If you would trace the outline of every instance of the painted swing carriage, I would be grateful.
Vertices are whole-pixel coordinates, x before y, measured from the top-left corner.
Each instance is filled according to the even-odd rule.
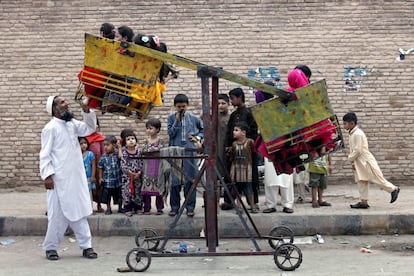
[[[278,174],[283,173],[291,174],[296,170],[298,171],[304,169],[303,164],[316,159],[323,155],[342,150],[344,146],[343,139],[339,123],[328,98],[325,79],[303,87],[295,90],[295,100],[289,101],[285,101],[278,98],[273,99],[257,104],[251,108],[254,117],[258,125],[261,134],[260,138],[256,141],[256,150],[262,155],[272,161]]]
[[[134,45],[91,35],[85,33],[85,50],[84,67],[78,75],[80,82],[75,98],[77,100],[85,99],[87,96],[88,104],[91,108],[99,109],[104,113],[113,113],[135,118],[141,120],[145,119],[153,107],[162,105],[162,94],[166,88],[163,80],[170,72],[175,78],[177,72],[161,60],[143,55],[136,54],[126,48]]]

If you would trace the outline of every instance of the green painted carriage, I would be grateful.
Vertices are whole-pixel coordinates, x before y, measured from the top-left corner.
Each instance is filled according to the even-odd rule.
[[[312,161],[320,156],[343,149],[343,139],[339,123],[331,105],[327,92],[325,79],[296,90],[294,91],[296,100],[286,101],[276,98],[257,104],[251,108],[254,117],[258,125],[262,139],[256,148],[264,155],[273,160],[278,173],[282,173],[283,166],[277,166],[279,165],[291,162],[291,166],[303,168],[300,164]],[[288,168],[286,172],[290,173],[293,171]],[[281,154],[284,150],[288,154]]]

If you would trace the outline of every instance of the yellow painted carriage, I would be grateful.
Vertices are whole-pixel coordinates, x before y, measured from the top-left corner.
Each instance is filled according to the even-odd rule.
[[[160,81],[160,74],[164,65],[163,61],[152,57],[136,54],[129,49],[136,45],[116,41],[88,34],[85,34],[85,48],[84,67],[80,72],[78,76],[80,83],[76,95],[77,101],[87,96],[89,107],[100,109],[104,112],[116,113],[141,119],[145,119],[152,107],[162,105],[162,94],[165,89],[165,84]]]

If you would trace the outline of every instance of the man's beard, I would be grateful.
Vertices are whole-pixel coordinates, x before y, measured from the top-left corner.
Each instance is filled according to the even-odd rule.
[[[66,109],[62,109],[58,108],[59,115],[60,115],[62,120],[66,121],[70,121],[74,118],[73,113]]]

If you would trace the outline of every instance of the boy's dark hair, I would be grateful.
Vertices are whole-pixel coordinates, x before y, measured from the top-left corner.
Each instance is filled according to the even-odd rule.
[[[109,142],[114,145],[117,144],[117,138],[113,135],[107,135],[104,140]]]
[[[145,126],[147,127],[151,126],[154,127],[159,130],[160,128],[161,130],[161,122],[160,120],[155,118],[152,118],[147,121]]]
[[[90,145],[89,141],[85,138],[87,137],[78,137],[78,141],[80,142],[81,140],[85,140],[87,144],[87,149],[89,149]]]
[[[246,134],[248,133],[250,129],[247,123],[243,121],[239,121],[235,123],[234,127],[237,127],[241,129],[241,130],[246,132]]]
[[[184,94],[177,94],[174,99],[174,105],[176,105],[178,103],[185,103],[189,104],[189,100],[188,97]]]
[[[245,98],[244,91],[243,92],[242,88],[235,88],[229,91],[229,95],[230,97],[233,96],[239,98],[241,97],[242,99],[243,104],[245,102]]]
[[[311,69],[306,65],[302,64],[300,64],[296,66],[295,69],[298,69],[302,71],[308,79],[309,81],[312,75]]]
[[[126,145],[126,138],[130,136],[136,137],[134,138],[138,141],[136,136],[133,130],[131,129],[123,129],[120,134],[121,138],[121,145],[124,146]]]
[[[220,99],[226,101],[228,104],[230,100],[229,101],[229,96],[226,94],[222,93],[221,92],[218,96],[219,101]]]
[[[120,26],[119,28],[118,26],[118,31],[121,36],[123,37],[127,37],[127,41],[130,42],[132,42],[133,36],[134,38],[134,33],[132,29],[130,27],[126,26]]]
[[[357,117],[355,113],[351,112],[348,113],[343,116],[343,121],[346,122],[355,122],[353,123],[357,124]]]
[[[103,34],[103,37],[110,39],[114,39],[115,35],[114,31],[113,31],[115,28],[113,24],[109,23],[103,23],[100,28],[100,32],[104,33]]]

